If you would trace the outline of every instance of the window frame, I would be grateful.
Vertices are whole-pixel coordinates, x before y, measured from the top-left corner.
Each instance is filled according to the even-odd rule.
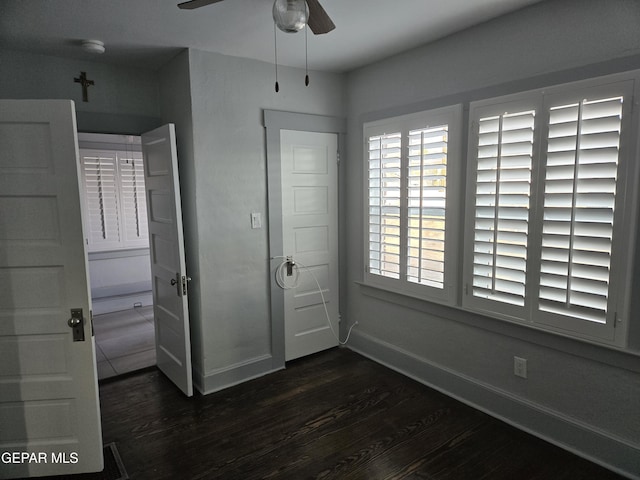
[[[626,338],[621,329],[617,329],[617,324],[625,309],[623,297],[632,286],[623,280],[627,255],[632,258],[633,252],[628,244],[631,231],[635,231],[635,221],[627,226],[624,220],[626,207],[628,182],[635,177],[632,158],[634,152],[632,123],[633,125],[634,80],[627,77],[605,83],[595,80],[586,82],[581,85],[559,86],[547,91],[544,98],[544,114],[548,116],[549,110],[560,103],[575,102],[585,99],[586,95],[607,97],[623,96],[622,113],[615,199],[612,233],[606,323],[602,324],[590,322],[573,317],[540,310],[539,305],[534,305],[534,323],[555,331],[622,344]],[[543,206],[546,171],[546,161],[541,169],[538,194],[541,217],[544,210]],[[536,259],[540,265],[542,238],[542,218],[537,222]],[[542,151],[548,150],[548,122],[541,133]],[[532,289],[536,294],[536,301],[539,296],[540,275],[534,277]]]
[[[364,183],[363,202],[365,213],[363,220],[364,239],[364,282],[370,286],[431,301],[448,305],[456,305],[458,294],[458,272],[460,227],[459,214],[462,203],[462,196],[458,194],[462,186],[461,177],[463,170],[462,132],[463,128],[463,105],[455,105],[364,123],[363,128],[363,167]],[[408,240],[408,135],[410,131],[444,125],[448,126],[446,177],[444,273],[443,288],[439,288],[407,281],[406,277]],[[370,272],[369,256],[369,206],[369,138],[390,133],[401,133],[400,178],[400,278],[396,279],[382,276]]]
[[[148,227],[142,229],[148,235],[137,238],[127,238],[127,226],[125,206],[123,200],[123,183],[121,162],[123,156],[135,156],[136,161],[141,161],[144,169],[144,158],[139,144],[112,144],[108,143],[110,139],[104,140],[100,137],[99,141],[94,140],[92,134],[84,134],[88,139],[79,138],[79,169],[81,190],[80,194],[83,213],[83,221],[85,236],[85,241],[88,253],[136,249],[149,247]],[[116,203],[118,238],[104,241],[97,241],[91,237],[91,231],[89,227],[91,220],[91,214],[88,207],[86,170],[84,157],[89,155],[100,156],[102,153],[107,158],[114,158],[114,184]],[[143,190],[138,197],[145,204],[138,207],[144,221],[148,225],[147,217],[146,194]]]
[[[463,237],[463,289],[461,306],[466,309],[508,320],[516,320],[523,317],[524,313],[530,308],[531,299],[525,288],[524,305],[520,306],[504,303],[496,303],[495,301],[473,296],[473,264],[471,260],[473,256],[475,240],[474,234],[475,216],[475,197],[477,178],[477,159],[473,152],[477,147],[479,126],[476,117],[491,116],[534,109],[536,113],[534,127],[531,178],[532,184],[536,182],[538,171],[535,159],[538,155],[539,120],[540,100],[536,95],[529,93],[517,94],[470,103],[468,143],[467,148],[466,193],[465,203],[466,207]],[[526,271],[531,273],[531,256],[529,252],[529,239],[527,245]],[[529,202],[529,223],[531,222],[532,208],[536,207]],[[530,230],[527,238],[531,237]]]
[[[633,107],[637,93],[639,72],[635,71],[564,84],[542,89],[474,102],[470,103],[467,167],[467,186],[464,240],[462,309],[574,338],[623,347],[627,347],[628,320],[624,328],[619,327],[620,322],[629,318],[631,297],[635,235],[638,209],[638,195],[633,187],[638,185],[638,168],[634,161],[638,153],[638,141],[633,141],[633,132],[638,130],[638,115]],[[555,106],[585,99],[586,95],[607,97],[624,96],[621,124],[612,239],[606,323],[595,323],[569,316],[543,311],[539,309],[540,268],[548,138],[550,109]],[[483,112],[500,111],[507,104],[519,101],[537,103],[534,139],[534,149],[527,249],[525,304],[522,308],[511,308],[494,301],[474,297],[471,291],[473,271],[476,170],[477,160],[477,122]]]

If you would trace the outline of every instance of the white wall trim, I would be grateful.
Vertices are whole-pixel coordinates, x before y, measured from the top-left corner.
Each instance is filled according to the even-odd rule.
[[[569,417],[560,412],[545,407],[491,386],[427,360],[362,332],[353,331],[348,347],[354,351],[381,364],[526,432],[631,479],[640,480],[640,447],[607,432]]]
[[[204,395],[210,394],[283,369],[284,365],[274,365],[274,358],[270,354],[257,357],[241,362],[210,371],[203,375],[198,369],[194,367],[194,385],[199,392]]]
[[[382,287],[361,282],[355,282],[360,288],[362,295],[398,305],[413,310],[435,316],[444,320],[458,322],[472,327],[510,337],[577,356],[634,372],[640,373],[640,352],[633,350],[623,350],[608,345],[592,343],[580,338],[565,336],[526,324],[511,322],[489,316],[484,316],[475,312],[470,315],[468,311],[460,307],[444,305],[411,296],[405,292],[393,291]]]
[[[336,133],[338,137],[338,149],[340,153],[346,151],[345,144],[346,122],[344,118],[328,116],[298,113],[264,109],[263,114],[263,122],[266,132],[266,144],[268,195],[268,208],[270,271],[274,271],[281,261],[273,258],[283,255],[281,182],[280,135],[281,130],[290,130],[329,133]],[[271,353],[276,367],[283,368],[285,360],[284,329],[284,291],[277,286],[274,281],[270,281],[271,319]],[[340,183],[340,173],[338,173],[339,181],[338,207],[339,211],[342,195]],[[339,240],[339,252],[343,250],[343,242]],[[339,224],[339,236],[344,231]],[[337,264],[342,265],[340,257]],[[343,284],[343,278],[340,278],[340,284]]]

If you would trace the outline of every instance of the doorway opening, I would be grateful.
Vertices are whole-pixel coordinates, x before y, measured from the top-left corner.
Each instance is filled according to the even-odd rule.
[[[141,140],[139,136],[79,133],[78,138],[80,161],[80,186],[84,228],[88,257],[89,283],[92,301],[98,379],[101,380],[156,365],[155,335],[148,232]]]

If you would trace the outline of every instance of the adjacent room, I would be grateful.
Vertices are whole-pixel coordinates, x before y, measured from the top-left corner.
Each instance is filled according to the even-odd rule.
[[[0,479],[67,475],[97,479],[113,465],[129,472],[124,478],[298,478],[377,479],[640,478],[640,256],[637,249],[640,211],[640,3],[635,0],[275,0],[25,0],[0,1],[0,292]]]

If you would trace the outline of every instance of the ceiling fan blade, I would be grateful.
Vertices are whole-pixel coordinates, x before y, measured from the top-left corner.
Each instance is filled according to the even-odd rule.
[[[335,25],[318,0],[306,0],[309,10],[309,14],[308,25],[314,34],[318,35],[327,33],[335,29]]]
[[[194,9],[220,2],[221,0],[191,0],[178,4],[178,8],[183,9]]]

